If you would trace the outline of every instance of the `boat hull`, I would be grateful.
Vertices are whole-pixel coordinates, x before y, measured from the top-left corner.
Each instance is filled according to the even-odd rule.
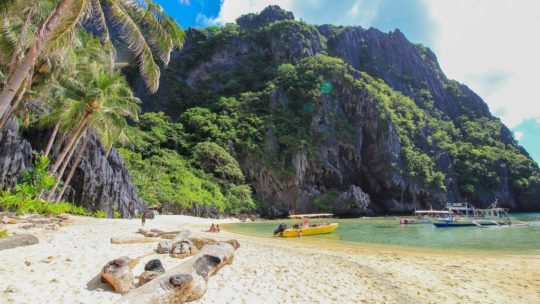
[[[287,229],[280,233],[281,238],[282,237],[296,237],[309,235],[326,234],[330,233],[337,229],[339,225],[338,223],[332,223],[327,225],[303,228],[296,229],[292,228]]]
[[[438,228],[443,228],[460,227],[481,226],[502,225],[506,225],[509,223],[505,222],[485,221],[478,221],[475,223],[469,221],[465,222],[440,221],[442,222],[434,222],[433,225]]]

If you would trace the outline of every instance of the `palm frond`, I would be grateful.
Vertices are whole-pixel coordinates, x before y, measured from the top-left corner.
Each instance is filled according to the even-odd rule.
[[[112,43],[110,34],[105,15],[101,4],[99,0],[93,0],[93,7],[97,17],[96,23],[98,28],[102,30],[102,43],[106,51],[109,52],[111,68],[115,67],[114,66],[114,62],[116,58],[116,51]]]
[[[90,16],[92,9],[91,0],[74,0],[74,1],[66,15],[62,17],[61,21],[59,23],[51,34],[48,45],[48,49],[56,50],[71,44],[75,36],[75,27],[87,17]]]
[[[126,11],[122,5],[120,5],[115,1],[110,1],[110,12],[112,17],[121,27],[123,31],[124,37],[128,44],[128,46],[135,54],[139,62],[139,69],[145,80],[147,87],[152,93],[157,91],[159,84],[160,70],[154,60],[151,49],[147,43],[143,34],[137,24]]]

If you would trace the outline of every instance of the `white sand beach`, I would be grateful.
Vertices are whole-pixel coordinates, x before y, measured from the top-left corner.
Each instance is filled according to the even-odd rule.
[[[234,262],[223,268],[209,280],[208,289],[203,298],[193,303],[457,303],[540,303],[540,256],[485,255],[342,245],[324,245],[277,238],[264,238],[227,232],[213,233],[200,232],[212,223],[224,223],[229,221],[205,219],[185,216],[168,216],[162,215],[147,221],[145,227],[166,230],[191,229],[192,235],[210,237],[220,240],[237,239],[242,246],[236,251]],[[159,258],[168,270],[182,261],[154,253],[157,243],[119,245],[110,243],[111,237],[134,236],[141,225],[140,220],[101,219],[82,217],[73,217],[75,223],[55,231],[17,229],[20,224],[3,226],[11,231],[35,234],[40,240],[39,244],[0,251],[0,303],[113,303],[122,296],[114,293],[108,285],[101,282],[98,275],[104,263],[124,255],[134,258],[146,255],[132,272],[139,276],[147,260]]]

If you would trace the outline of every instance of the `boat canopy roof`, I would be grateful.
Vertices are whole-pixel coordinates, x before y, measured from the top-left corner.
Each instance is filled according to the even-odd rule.
[[[447,210],[417,210],[413,213],[418,214],[450,214],[453,213]]]
[[[334,215],[331,213],[320,213],[318,214],[299,214],[289,215],[289,218],[293,219],[304,218],[308,218],[325,217],[330,217]]]

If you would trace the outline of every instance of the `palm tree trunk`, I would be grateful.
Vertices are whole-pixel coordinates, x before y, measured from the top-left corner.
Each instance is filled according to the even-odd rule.
[[[0,120],[0,131],[4,126],[10,118],[15,110],[16,110],[23,98],[26,93],[26,92],[30,91],[32,82],[33,80],[33,68],[25,80],[23,85],[24,87],[22,88],[15,101],[11,106],[8,111]]]
[[[88,133],[87,133],[83,141],[83,143],[80,150],[68,175],[65,180],[62,188],[60,192],[57,196],[55,200],[55,204],[58,204],[63,196],[64,193],[72,178],[77,167],[81,160],[87,145],[90,138],[90,134]]]
[[[63,175],[71,158],[77,147],[77,146],[86,130],[86,128],[83,132],[79,133],[77,137],[76,142],[69,151],[62,165],[62,166],[58,172],[56,178],[56,182],[50,190],[50,191],[46,199],[47,201],[51,200],[53,196],[55,191],[60,183]]]
[[[72,130],[71,134],[74,134],[70,137],[68,137],[68,142],[65,146],[62,151],[58,156],[50,170],[50,174],[54,174],[62,163],[67,154],[72,148],[76,140],[78,139],[82,129],[86,126],[87,116],[84,116],[80,121],[76,127]]]
[[[55,139],[59,129],[61,123],[60,121],[56,123],[53,130],[43,154],[44,156],[48,156]]]
[[[74,2],[76,0],[61,0],[50,17],[40,26],[31,43],[28,50],[14,71],[8,78],[0,94],[0,118],[4,117],[6,112],[16,93],[32,68],[34,67],[37,59],[43,51],[46,45],[54,31],[60,24],[62,17],[68,12],[70,7]]]
[[[19,53],[23,51],[24,43],[26,39],[26,35],[35,7],[35,3],[30,9],[25,19],[25,21],[22,28],[21,27],[21,32],[15,49],[12,55],[9,66],[10,66],[10,69],[7,75],[8,78],[12,75],[17,65]]]

